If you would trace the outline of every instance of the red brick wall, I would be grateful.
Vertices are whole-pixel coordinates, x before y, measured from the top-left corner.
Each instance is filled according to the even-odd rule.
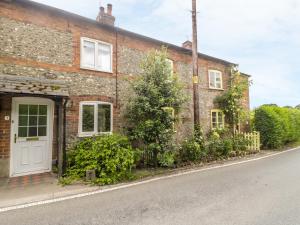
[[[11,117],[11,97],[1,96],[0,97],[0,159],[8,159],[10,155],[10,135]],[[9,120],[7,121],[5,120],[5,116],[9,116]]]

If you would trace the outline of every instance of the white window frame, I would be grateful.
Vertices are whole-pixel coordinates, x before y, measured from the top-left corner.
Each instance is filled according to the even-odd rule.
[[[221,71],[217,70],[210,70],[208,71],[209,83],[209,87],[210,89],[223,90],[223,75]],[[217,85],[216,76],[213,78],[215,78],[214,82],[213,80],[214,86],[211,85],[211,73],[219,74],[220,76],[220,83],[221,85],[220,86],[222,87],[218,88]]]
[[[113,63],[113,45],[109,43],[93,39],[85,37],[81,37],[80,50],[80,67],[81,69],[85,69],[97,71],[103,72],[112,73]],[[98,53],[98,44],[101,44],[109,46],[110,48],[111,53],[110,58],[110,66],[109,70],[105,70],[101,69],[97,66],[97,62],[96,57]],[[95,59],[95,65],[94,67],[86,65],[83,64],[84,51],[83,46],[84,48],[84,41],[93,42],[95,45],[95,55],[94,61]]]
[[[171,111],[171,115],[174,120],[175,118],[175,109],[172,107],[164,107],[162,108],[165,112],[170,113]],[[172,127],[173,131],[177,131],[175,129],[175,122],[173,122]]]
[[[89,137],[91,136],[107,134],[110,135],[113,133],[113,104],[108,102],[96,101],[82,101],[84,102],[80,102],[79,113],[79,121],[78,136],[81,137]],[[110,105],[111,112],[110,119],[110,132],[99,132],[97,131],[98,127],[98,105]],[[82,123],[83,123],[82,119],[83,107],[85,105],[93,105],[94,107],[94,131],[92,132],[83,132],[82,129]]]
[[[225,115],[223,111],[218,109],[215,109],[211,110],[211,127],[213,130],[218,129],[224,129],[225,127]],[[213,113],[216,113],[216,123],[217,127],[214,127],[213,124]],[[217,114],[221,113],[222,115],[222,121],[219,121],[219,115]],[[221,124],[222,126],[219,125]]]

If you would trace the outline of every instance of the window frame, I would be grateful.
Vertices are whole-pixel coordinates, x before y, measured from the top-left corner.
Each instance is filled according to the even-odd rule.
[[[111,135],[113,132],[113,104],[109,102],[97,101],[81,101],[79,107],[79,121],[78,126],[79,124],[78,131],[78,136],[81,137],[88,137],[100,135]],[[110,128],[110,132],[98,132],[98,105],[110,105]],[[82,130],[83,120],[82,116],[83,114],[83,106],[86,105],[90,105],[94,106],[94,131],[92,132],[83,132]]]
[[[223,73],[221,71],[217,70],[208,70],[209,86],[210,89],[220,90],[224,90],[223,87]],[[219,88],[215,85],[217,84],[216,79],[216,75],[214,81],[214,86],[211,85],[211,73],[218,73],[220,76],[220,81],[221,87]]]
[[[211,110],[211,129],[213,130],[220,129],[224,129],[225,127],[225,115],[223,111],[219,109],[215,109]],[[216,123],[217,127],[214,127],[213,124],[213,113],[216,113]],[[223,123],[220,123],[219,119],[219,115],[217,114],[222,113],[222,120],[221,122]],[[222,127],[220,127],[220,124],[222,124]]]
[[[174,74],[174,61],[171,59],[167,58],[166,61],[166,62],[170,64],[171,70],[171,72],[170,77],[173,78]]]
[[[173,107],[163,107],[162,109],[166,112],[168,113],[168,111],[171,112],[171,116],[173,117],[173,120],[175,120],[175,110]],[[175,121],[172,123],[172,128],[174,132],[176,131],[175,126]]]
[[[113,45],[109,43],[98,40],[85,37],[81,37],[80,46],[80,68],[83,69],[98,71],[100,72],[113,73]],[[109,70],[99,69],[99,67],[97,67],[97,64],[96,55],[98,51],[98,44],[101,44],[106,45],[110,47],[110,66]],[[84,48],[83,50],[84,45],[84,41],[93,42],[95,45],[95,50],[94,54],[95,66],[93,67],[88,66],[83,64],[84,52]]]

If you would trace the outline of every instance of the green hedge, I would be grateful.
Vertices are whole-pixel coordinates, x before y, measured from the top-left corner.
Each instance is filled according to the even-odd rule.
[[[118,135],[109,135],[107,136],[103,136],[88,138],[86,138],[78,142],[68,153],[68,163],[67,176],[74,179],[79,178],[84,178],[87,170],[95,170],[96,176],[96,183],[103,184],[110,184],[124,179],[130,176],[131,169],[134,165],[135,157],[135,152],[132,148],[130,143],[126,137]]]
[[[273,149],[275,148],[279,148],[288,143],[296,141],[300,138],[300,110],[295,109],[291,108],[284,108],[276,106],[270,106],[264,105],[255,110],[254,123],[254,128],[261,133],[261,141],[264,148],[269,148]]]

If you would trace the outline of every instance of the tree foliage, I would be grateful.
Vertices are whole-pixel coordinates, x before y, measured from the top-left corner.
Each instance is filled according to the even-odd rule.
[[[143,71],[140,77],[132,82],[132,88],[134,93],[128,105],[126,117],[129,123],[128,128],[128,133],[132,140],[141,142],[146,150],[152,152],[154,155],[154,164],[157,165],[157,157],[159,153],[161,154],[169,149],[174,131],[173,127],[175,119],[168,109],[173,108],[175,112],[175,114],[179,112],[186,99],[183,93],[183,88],[178,81],[176,75],[172,74],[172,69],[167,60],[167,49],[163,47],[161,51],[151,51],[145,58],[141,66]]]

